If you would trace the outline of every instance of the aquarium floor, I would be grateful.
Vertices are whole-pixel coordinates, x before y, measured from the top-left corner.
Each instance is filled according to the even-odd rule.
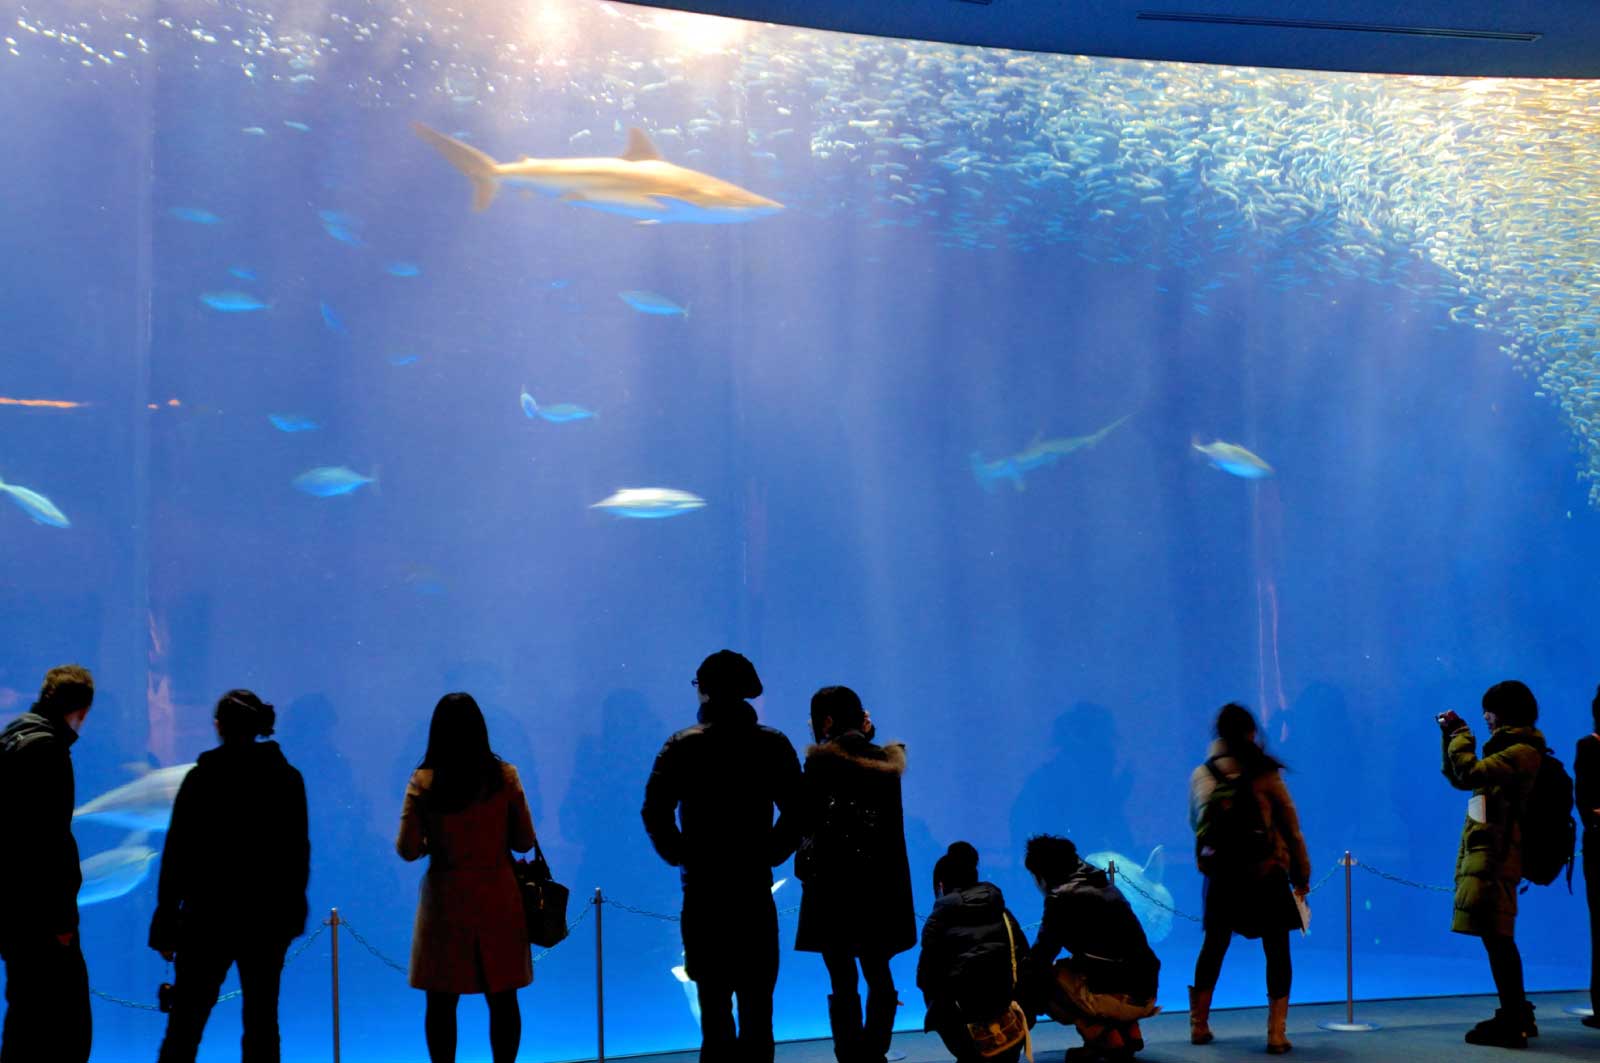
[[[1492,997],[1449,997],[1363,1003],[1357,1006],[1357,1020],[1378,1023],[1381,1029],[1368,1033],[1333,1033],[1318,1028],[1318,1022],[1343,1020],[1344,1005],[1313,1005],[1292,1007],[1288,1030],[1295,1049],[1289,1058],[1302,1063],[1434,1063],[1467,1063],[1480,1058],[1488,1063],[1505,1057],[1502,1051],[1466,1046],[1461,1039],[1467,1027],[1491,1014],[1497,1005]],[[1214,1011],[1211,1025],[1218,1040],[1206,1047],[1189,1046],[1186,1012],[1165,1013],[1143,1024],[1148,1048],[1137,1058],[1162,1063],[1223,1063],[1230,1060],[1267,1058],[1264,1050],[1265,1008]],[[1563,1009],[1588,1004],[1587,993],[1546,993],[1531,996],[1538,1007],[1541,1036],[1530,1043],[1529,1057],[1580,1060],[1600,1059],[1600,1032],[1584,1027]],[[932,1063],[951,1059],[936,1036],[905,1033],[895,1036],[894,1049],[905,1054],[906,1063]],[[1035,1029],[1035,1057],[1047,1063],[1058,1063],[1064,1050],[1081,1042],[1074,1032],[1048,1022]],[[775,1063],[831,1063],[833,1058],[829,1041],[780,1044]],[[627,1057],[631,1063],[693,1063],[696,1052]]]

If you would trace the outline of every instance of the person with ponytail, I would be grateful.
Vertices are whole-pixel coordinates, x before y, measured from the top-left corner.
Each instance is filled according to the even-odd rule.
[[[260,741],[275,733],[275,710],[250,691],[236,688],[222,696],[215,709],[214,724],[221,746],[202,754],[181,785],[174,804],[161,862],[157,908],[150,928],[149,945],[176,966],[174,993],[159,1063],[192,1063],[228,968],[237,965],[242,995],[243,1063],[276,1063],[280,1058],[278,1004],[281,975],[289,943],[305,932],[310,856],[305,789],[301,774],[289,763],[276,742]]]
[[[1197,864],[1204,875],[1203,940],[1190,989],[1191,1044],[1202,1045],[1214,1040],[1208,1022],[1211,999],[1233,934],[1261,940],[1265,954],[1268,1004],[1268,1054],[1290,1052],[1286,1026],[1292,971],[1289,947],[1290,930],[1303,928],[1298,900],[1307,895],[1311,870],[1296,808],[1282,777],[1283,765],[1263,748],[1254,716],[1242,705],[1230,702],[1219,711],[1207,760],[1193,771],[1190,784],[1191,825],[1196,831]]]
[[[486,996],[493,1063],[513,1063],[520,1049],[522,1022],[517,992],[534,980],[527,926],[511,853],[533,850],[537,839],[519,772],[493,752],[483,712],[470,693],[444,694],[433,711],[426,751],[405,792],[396,847],[401,858],[409,862],[428,856],[429,864],[421,885],[409,969],[410,986],[426,993],[424,1029],[430,1063],[455,1063],[459,997],[465,993]]]
[[[875,728],[858,695],[848,687],[830,686],[817,691],[811,702],[811,725],[816,742],[805,756],[802,807],[802,834],[794,870],[804,886],[795,945],[797,951],[820,953],[833,985],[828,1005],[835,1054],[840,1063],[883,1063],[890,1047],[899,999],[889,966],[892,957],[917,945],[917,931],[904,829],[901,782],[906,766],[905,747],[900,743],[874,744]],[[858,984],[858,967],[867,987],[864,1011]]]
[[[1004,1015],[1018,998],[1018,970],[1030,944],[1016,918],[1008,911],[1001,889],[979,878],[979,854],[971,844],[958,840],[936,862],[933,871],[934,908],[923,925],[917,979],[927,1007],[924,1029],[937,1032],[958,1063],[981,1063],[986,1059],[1002,1063],[1015,1063],[1025,1046],[1021,1043],[997,1055],[985,1057],[977,1049],[967,1028],[970,1023],[988,1023]]]

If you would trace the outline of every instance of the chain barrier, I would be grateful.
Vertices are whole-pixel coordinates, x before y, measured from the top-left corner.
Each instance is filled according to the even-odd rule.
[[[1201,923],[1202,919],[1181,910],[1172,905],[1157,898],[1137,884],[1132,878],[1119,874],[1114,881],[1119,888],[1130,888],[1156,907],[1171,914],[1197,924]]]
[[[111,1004],[128,1009],[157,1013],[161,1011],[158,1005],[125,999],[91,988],[92,995]],[[326,924],[322,924],[304,941],[287,954],[284,963],[285,969],[305,954],[327,929]],[[239,989],[218,996],[217,1004],[240,998],[243,994]]]
[[[1454,887],[1446,887],[1417,882],[1379,869],[1363,862],[1356,861],[1355,866],[1373,875],[1396,884],[1432,892],[1451,894],[1455,892]]]
[[[593,903],[585,903],[582,907],[582,911],[576,920],[570,921],[567,925],[568,938],[552,946],[545,948],[532,956],[532,963],[536,966],[564,942],[569,939],[574,930],[584,922],[594,907]]]
[[[410,975],[408,966],[399,963],[389,957],[369,942],[341,912],[339,918],[339,925],[345,929],[355,941],[386,966],[403,975]]]

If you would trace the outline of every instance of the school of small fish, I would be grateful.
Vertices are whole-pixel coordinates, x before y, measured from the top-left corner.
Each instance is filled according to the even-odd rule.
[[[428,44],[441,61],[402,58],[343,89],[408,115],[422,94],[474,112],[495,99],[496,119],[542,125],[555,97],[576,127],[568,142],[586,149],[636,125],[678,161],[762,185],[795,215],[852,217],[865,226],[925,227],[949,249],[1020,252],[1063,244],[1093,263],[1172,270],[1193,281],[1173,296],[1204,317],[1223,288],[1249,285],[1314,299],[1357,281],[1384,290],[1384,304],[1426,307],[1440,329],[1486,329],[1572,432],[1591,503],[1600,508],[1600,125],[1600,85],[1595,82],[1407,77],[1249,69],[1010,52],[718,21],[715,32],[684,16],[562,0],[533,4],[563,30],[530,37],[517,29],[527,13],[484,14],[469,25],[438,11],[371,12],[330,22],[325,36],[277,26],[269,16],[229,10],[227,27],[198,13],[118,22],[118,35],[95,41],[88,23],[53,23],[41,8],[17,19],[9,50],[58,49],[103,75],[150,51],[158,35],[245,63],[245,76],[281,78],[295,87],[346,44]],[[272,305],[247,292],[206,292],[203,303],[223,314],[265,310]],[[687,316],[686,304],[652,293],[620,292],[627,305],[644,314]],[[1268,465],[1206,455],[1217,468],[1251,478],[1271,473]],[[174,206],[172,217],[196,225],[219,225],[211,207]],[[340,215],[323,227],[336,241],[356,243],[361,233]],[[714,85],[695,76],[694,64],[708,54],[720,63]],[[228,127],[261,137],[268,129],[242,116]],[[314,137],[310,124],[285,119],[284,128]]]

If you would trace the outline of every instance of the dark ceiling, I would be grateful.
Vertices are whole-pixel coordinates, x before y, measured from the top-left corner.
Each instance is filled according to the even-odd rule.
[[[1583,78],[1600,77],[1600,0],[1527,0],[1384,3],[1373,0],[1298,0],[1294,3],[1235,0],[667,0],[654,6],[851,32],[1050,52],[1277,67],[1421,74]]]

